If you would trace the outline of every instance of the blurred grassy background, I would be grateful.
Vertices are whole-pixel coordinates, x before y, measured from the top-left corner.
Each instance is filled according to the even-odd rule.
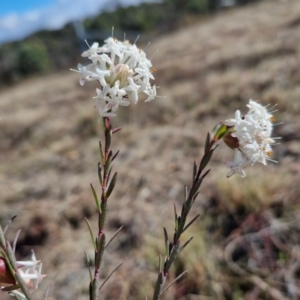
[[[257,165],[246,170],[247,178],[226,178],[227,168],[222,164],[234,154],[222,144],[215,153],[209,166],[212,170],[203,184],[191,215],[201,214],[200,218],[188,231],[184,238],[195,237],[172,269],[171,279],[188,268],[189,274],[166,292],[164,299],[299,299],[299,233],[300,125],[300,71],[300,1],[270,1],[266,0],[246,6],[233,8],[216,14],[186,17],[180,20],[173,31],[151,32],[153,39],[146,51],[157,71],[155,75],[160,94],[167,98],[158,98],[151,103],[140,103],[118,110],[118,117],[113,119],[114,126],[124,127],[115,137],[112,148],[121,151],[114,168],[119,174],[118,182],[109,204],[107,231],[110,237],[123,224],[124,228],[105,255],[101,277],[105,278],[119,261],[125,262],[103,290],[103,299],[143,299],[151,296],[158,266],[158,254],[164,254],[163,227],[173,230],[173,202],[179,205],[183,195],[183,186],[191,182],[193,159],[198,160],[202,155],[206,134],[219,121],[233,116],[236,109],[244,111],[249,98],[260,100],[262,104],[277,104],[276,120],[284,124],[275,127],[274,136],[282,136],[282,143],[274,148],[274,158],[278,164],[269,163],[267,167]],[[5,45],[1,49],[2,63],[13,64],[1,70],[14,73],[12,65],[18,63],[18,70],[10,82],[3,82],[8,73],[1,73],[3,86],[0,93],[1,135],[0,191],[1,197],[0,223],[5,224],[14,214],[18,215],[9,232],[10,239],[18,229],[22,228],[17,256],[23,259],[33,247],[38,258],[42,259],[47,277],[35,295],[40,300],[47,286],[53,283],[50,299],[88,299],[88,271],[85,264],[84,251],[92,256],[92,249],[84,217],[88,217],[96,229],[96,213],[89,184],[97,185],[98,140],[102,138],[96,110],[92,109],[95,84],[89,83],[83,88],[79,86],[77,74],[59,69],[76,66],[78,56],[73,30],[68,31],[60,40],[57,32],[39,33],[23,42]],[[38,61],[35,77],[25,67],[31,60]],[[93,28],[101,25],[100,19],[86,20],[86,26]],[[229,265],[242,267],[248,273],[243,275],[233,271]],[[128,17],[139,18],[129,12],[127,18],[119,17],[115,20],[128,21]],[[65,49],[64,56],[52,54],[61,51],[56,49]],[[46,35],[49,43],[41,39]],[[18,57],[11,51],[15,47]]]

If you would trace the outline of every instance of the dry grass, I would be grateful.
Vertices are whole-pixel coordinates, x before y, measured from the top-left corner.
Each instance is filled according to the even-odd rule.
[[[277,120],[285,123],[275,128],[275,135],[283,137],[283,143],[275,148],[274,158],[280,162],[266,167],[255,166],[247,170],[247,178],[226,178],[226,170],[222,163],[233,154],[223,145],[215,153],[210,166],[213,170],[204,183],[192,214],[201,213],[201,218],[185,237],[194,236],[192,243],[185,249],[173,270],[172,278],[182,270],[189,269],[189,275],[165,294],[166,299],[272,299],[268,294],[257,291],[256,285],[246,279],[238,279],[223,260],[222,253],[228,241],[248,230],[256,232],[274,220],[296,221],[299,214],[300,142],[300,87],[300,21],[300,3],[296,1],[264,1],[256,5],[231,10],[153,42],[146,52],[153,53],[159,48],[153,59],[160,94],[168,97],[156,99],[153,103],[142,103],[119,110],[113,126],[123,126],[112,146],[122,152],[114,165],[119,174],[119,181],[109,204],[108,235],[112,235],[122,223],[126,227],[106,254],[102,272],[103,279],[118,261],[125,260],[124,264],[104,290],[105,299],[143,299],[146,293],[150,297],[156,274],[159,253],[163,253],[162,226],[172,230],[173,225],[172,204],[181,200],[184,184],[190,184],[192,161],[201,157],[206,134],[218,121],[232,116],[235,109],[244,110],[248,98],[260,99],[262,103],[278,104]],[[92,109],[93,84],[79,87],[76,73],[64,72],[45,77],[32,79],[1,92],[0,113],[2,117],[0,135],[1,142],[0,187],[1,201],[0,220],[3,225],[12,215],[19,215],[9,232],[11,237],[18,228],[22,228],[19,256],[23,258],[32,247],[42,260],[48,277],[42,285],[41,291],[50,283],[54,283],[50,299],[87,299],[88,272],[84,260],[84,250],[92,256],[90,238],[83,220],[86,215],[96,227],[96,213],[88,183],[97,185],[96,168],[98,157],[97,143],[102,137],[96,111]],[[278,281],[285,282],[278,267],[268,269],[270,280],[277,280],[275,286],[291,297]],[[288,259],[274,259],[284,272],[290,268],[294,259],[290,252],[281,251]],[[287,242],[289,246],[298,244],[296,231],[291,231],[296,240]],[[36,299],[43,299],[38,290]]]

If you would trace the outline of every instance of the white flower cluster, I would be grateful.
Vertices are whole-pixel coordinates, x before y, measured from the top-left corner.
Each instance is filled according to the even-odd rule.
[[[18,271],[25,283],[30,292],[35,292],[33,291],[37,290],[39,284],[43,279],[46,275],[42,275],[41,270],[42,272],[42,263],[40,260],[36,260],[36,257],[34,252],[32,249],[32,253],[31,260],[29,261],[17,261],[16,264],[17,262]],[[26,296],[24,294],[17,290],[11,290],[10,295],[19,299],[24,300],[22,299],[27,300]]]
[[[127,41],[121,42],[114,38],[108,38],[101,48],[98,43],[94,43],[89,50],[84,52],[82,56],[90,59],[93,62],[85,67],[78,63],[78,70],[81,75],[80,84],[84,85],[85,81],[90,81],[97,80],[100,84],[100,88],[96,89],[95,106],[99,111],[100,116],[107,117],[111,117],[116,116],[115,112],[119,106],[127,106],[130,104],[129,100],[136,104],[138,101],[138,93],[143,92],[148,96],[146,102],[153,100],[156,96],[156,85],[151,85],[150,80],[154,79],[153,74],[154,70],[150,61],[146,56],[145,52],[137,48],[135,44],[131,44]]]
[[[265,165],[268,159],[269,161],[272,154],[271,144],[275,142],[271,137],[273,126],[274,117],[266,108],[257,102],[249,99],[249,104],[246,106],[250,109],[246,115],[241,115],[240,110],[236,111],[234,119],[229,119],[224,122],[224,124],[230,127],[230,136],[235,142],[234,150],[235,150],[234,160],[226,163],[226,165],[230,170],[226,176],[229,177],[236,173],[240,174],[243,178],[246,176],[243,169],[248,166],[252,165],[256,162],[259,162]],[[224,139],[225,143],[226,139]]]

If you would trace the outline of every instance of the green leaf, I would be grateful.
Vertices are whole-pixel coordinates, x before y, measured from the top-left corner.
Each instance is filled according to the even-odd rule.
[[[16,214],[15,216],[14,216],[11,218],[6,226],[3,231],[4,235],[5,235],[6,232],[12,222],[17,216]]]
[[[87,251],[84,251],[86,258],[87,264],[89,271],[90,281],[92,281],[93,280],[91,267],[90,260],[86,252]]]
[[[109,118],[105,118],[105,148],[108,149],[110,148],[112,133],[111,127],[110,120]]]
[[[4,287],[1,287],[1,291],[3,291],[7,292],[15,290],[20,288],[21,287],[17,284],[15,285],[8,286]]]
[[[110,167],[112,155],[112,151],[109,151],[107,159],[104,166],[104,170],[105,174],[108,174]]]
[[[167,290],[169,288],[177,281],[181,278],[184,277],[182,276],[188,272],[188,270],[187,270],[183,272],[172,281],[167,287],[162,290],[161,294]]]
[[[190,243],[193,238],[192,236],[183,246],[178,249],[179,254],[189,243]]]
[[[186,185],[185,184],[184,191],[184,202],[186,202],[188,198],[188,189]]]
[[[97,208],[100,214],[101,212],[102,214],[101,206],[96,192],[92,184],[90,184],[94,198]]]
[[[111,161],[115,161],[113,160],[118,156],[119,152],[119,149],[113,156]]]
[[[209,150],[210,146],[210,134],[208,131],[205,144],[205,152],[206,154]]]
[[[159,272],[163,271],[162,270],[162,258],[160,254],[159,256]]]
[[[110,182],[107,190],[105,194],[105,197],[108,198],[112,192],[115,186],[117,179],[117,171],[113,176],[112,180]]]
[[[105,247],[105,244],[106,238],[104,233],[102,233],[99,238],[98,241],[97,246],[96,244],[97,250],[95,252],[95,268],[100,268]]]
[[[165,228],[163,228],[164,232],[165,245],[166,251],[167,256],[169,256],[169,249],[168,245],[169,243],[167,231]]]
[[[111,166],[108,172],[107,178],[107,182],[109,182],[112,170],[113,166]]]
[[[192,204],[193,204],[199,194],[199,191],[198,191],[193,195],[192,200]]]
[[[102,167],[100,161],[98,164],[98,175],[99,181],[101,186],[103,186],[102,171]]]
[[[100,155],[101,163],[104,164],[104,154],[101,141],[99,141],[99,151]]]
[[[183,232],[189,228],[196,220],[200,215],[198,215],[192,219],[184,228],[182,232]]]
[[[193,182],[195,180],[197,173],[197,166],[196,161],[194,161],[193,166]]]
[[[91,226],[87,218],[84,218],[88,227],[88,228],[91,238],[95,251],[96,249],[96,241],[94,236],[93,233]]]
[[[0,228],[0,247],[1,245],[4,249],[6,244],[4,235],[1,225]]]
[[[175,225],[175,229],[177,232],[178,228],[178,217],[177,212],[176,205],[174,202],[174,213]]]
[[[17,270],[16,259],[15,260],[15,255],[11,246],[9,242],[7,240],[6,245],[6,251],[8,258],[10,266],[14,269],[12,270]]]
[[[109,275],[108,275],[99,288],[99,291],[104,285],[110,278],[115,272],[123,263],[124,262],[122,262],[118,264]]]
[[[112,130],[112,134],[113,134],[121,130],[123,128],[120,127],[118,127]]]
[[[123,227],[122,225],[115,233],[106,245],[105,247],[106,249],[109,245],[118,234],[122,229]]]
[[[206,166],[210,160],[213,153],[213,150],[211,150],[206,153],[204,155],[201,161],[200,165],[200,169],[203,170]]]
[[[172,249],[171,249],[169,257],[166,263],[164,268],[164,272],[167,273],[169,270],[172,264],[178,255],[179,253],[179,245],[180,245],[179,241],[174,245],[173,245]]]

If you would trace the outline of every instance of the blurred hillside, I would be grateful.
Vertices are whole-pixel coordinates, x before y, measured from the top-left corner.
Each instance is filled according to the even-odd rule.
[[[78,22],[68,24],[60,30],[52,31],[42,30],[30,36],[24,40],[5,44],[0,47],[0,88],[17,83],[26,78],[43,74],[48,74],[60,70],[64,70],[76,65],[82,51],[86,46],[85,39],[91,44],[96,40],[99,42],[107,38],[107,34],[110,34],[113,27],[118,38],[122,38],[125,33],[129,39],[134,34],[134,39],[140,34],[145,41],[149,41],[162,34],[173,31],[192,22],[198,21],[212,13],[222,8],[228,1],[194,0],[164,0],[157,3],[143,3],[137,6],[132,6],[126,7],[118,6],[113,12],[109,6],[108,11],[101,12],[97,17],[87,19],[83,22],[79,22],[81,26],[76,30]],[[232,3],[243,4],[249,3],[256,0],[231,0]]]
[[[147,50],[157,71],[155,75],[160,95],[166,95],[149,103],[140,102],[118,110],[118,117],[113,119],[113,125],[124,127],[114,138],[112,148],[121,151],[113,169],[118,172],[118,182],[109,204],[107,231],[110,238],[122,224],[124,228],[105,254],[101,275],[103,280],[119,261],[125,262],[103,290],[103,299],[143,299],[151,296],[158,266],[158,254],[164,254],[163,227],[171,231],[173,227],[173,202],[180,203],[183,196],[183,186],[191,183],[193,159],[199,160],[202,154],[206,135],[218,121],[233,117],[236,108],[245,113],[248,98],[258,99],[265,105],[277,105],[274,115],[281,125],[275,126],[274,136],[282,136],[281,144],[274,147],[273,159],[279,162],[246,169],[247,178],[233,177],[227,180],[224,162],[232,158],[232,151],[221,144],[209,165],[212,170],[201,187],[192,215],[201,214],[199,220],[189,229],[184,238],[194,237],[172,270],[172,278],[188,268],[189,273],[165,293],[164,299],[193,300],[197,299],[246,300],[300,299],[299,284],[300,196],[300,99],[300,2],[272,0],[226,11],[164,35],[153,40]],[[23,260],[33,247],[38,258],[42,259],[44,272],[48,275],[33,299],[42,299],[48,284],[53,283],[49,300],[79,300],[88,298],[88,270],[85,263],[84,250],[92,257],[90,238],[84,220],[86,216],[96,229],[96,214],[89,183],[97,184],[98,140],[102,138],[97,112],[93,108],[94,82],[81,87],[78,82],[78,74],[64,71],[37,78],[30,78],[13,87],[8,87],[0,93],[1,136],[0,189],[1,198],[0,223],[5,224],[14,214],[18,215],[8,234],[12,240],[15,232],[23,228],[19,239],[18,258]],[[86,63],[82,58],[77,62]],[[0,299],[7,299],[1,294]]]

